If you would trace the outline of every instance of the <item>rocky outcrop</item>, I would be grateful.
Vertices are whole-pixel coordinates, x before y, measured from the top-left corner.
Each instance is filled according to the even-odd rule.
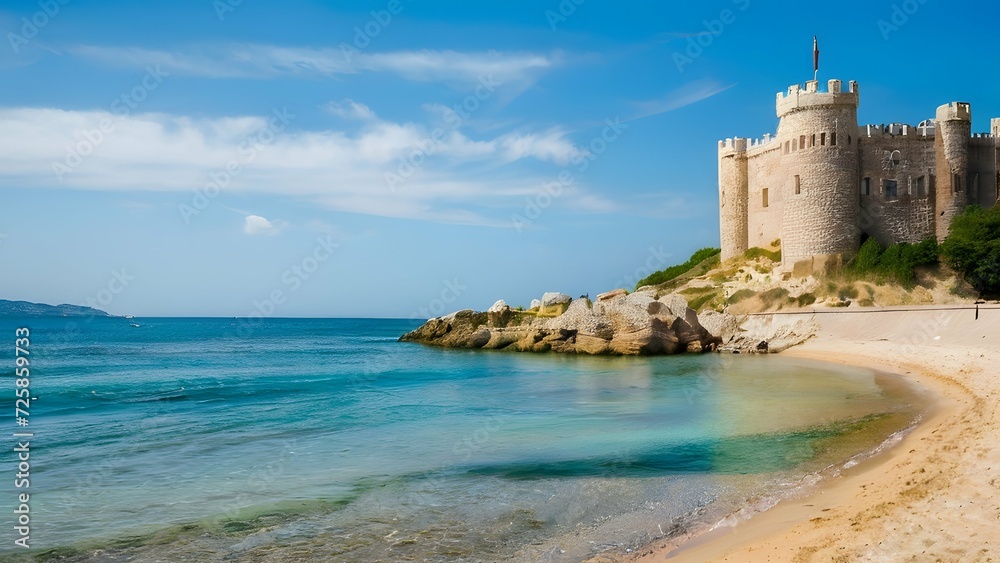
[[[596,304],[584,298],[574,300],[563,294],[544,294],[539,312],[559,308],[562,313],[552,317],[530,312],[515,311],[500,300],[484,314],[468,310],[429,320],[421,327],[401,337],[401,341],[419,342],[436,346],[520,351],[623,355],[652,355],[715,350],[722,341],[701,325],[697,315],[680,295],[669,295],[657,298],[650,291],[628,294],[623,290],[600,295]]]

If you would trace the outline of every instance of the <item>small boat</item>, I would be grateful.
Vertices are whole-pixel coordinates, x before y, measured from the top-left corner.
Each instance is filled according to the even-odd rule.
[[[134,315],[127,315],[123,318],[128,319],[134,319]]]

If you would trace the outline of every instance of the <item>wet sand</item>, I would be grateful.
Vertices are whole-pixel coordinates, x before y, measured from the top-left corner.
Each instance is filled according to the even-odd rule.
[[[677,542],[659,542],[638,550],[626,561],[733,561],[989,561],[999,556],[997,531],[1000,525],[1000,306],[981,307],[978,320],[970,309],[870,310],[815,314],[820,329],[814,339],[783,354],[854,365],[901,374],[918,386],[931,390],[938,403],[933,413],[898,444],[887,451],[827,481],[806,498],[784,500],[775,507],[748,520]]]

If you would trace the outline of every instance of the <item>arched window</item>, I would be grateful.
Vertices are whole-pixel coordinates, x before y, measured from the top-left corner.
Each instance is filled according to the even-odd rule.
[[[801,193],[801,189],[800,176],[795,174],[794,179],[794,192],[797,196]]]

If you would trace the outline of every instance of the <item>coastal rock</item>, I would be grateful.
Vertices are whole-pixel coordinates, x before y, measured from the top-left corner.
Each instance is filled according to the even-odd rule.
[[[729,344],[736,336],[743,318],[738,317],[725,313],[721,313],[714,311],[706,311],[697,316],[702,327],[712,335],[719,338],[721,345]]]
[[[682,296],[665,296],[657,299],[655,293],[615,291],[594,303],[585,297],[574,300],[563,294],[546,294],[538,313],[513,311],[504,301],[498,301],[488,312],[478,313],[467,310],[427,321],[423,326],[403,336],[401,340],[446,347],[479,348],[528,352],[546,352],[624,355],[649,355],[714,350],[722,340],[699,324],[697,314],[687,306]],[[547,313],[546,305],[557,310],[556,314]]]
[[[487,311],[488,321],[491,326],[498,327],[502,327],[507,326],[513,316],[513,312],[503,299],[499,300]]]
[[[541,301],[541,307],[549,307],[557,305],[567,304],[571,302],[572,298],[568,295],[562,293],[552,292],[548,292],[543,294]]]
[[[804,342],[815,336],[818,329],[818,325],[811,315],[775,313],[771,314],[751,315],[743,319],[734,335],[726,342],[725,349],[733,351],[756,353],[777,353]]]
[[[541,316],[552,317],[558,316],[565,312],[572,300],[571,296],[560,293],[550,293],[543,294],[538,314]]]
[[[597,301],[606,301],[614,298],[620,296],[624,296],[628,294],[627,290],[623,288],[619,288],[609,292],[602,293],[597,296]]]

